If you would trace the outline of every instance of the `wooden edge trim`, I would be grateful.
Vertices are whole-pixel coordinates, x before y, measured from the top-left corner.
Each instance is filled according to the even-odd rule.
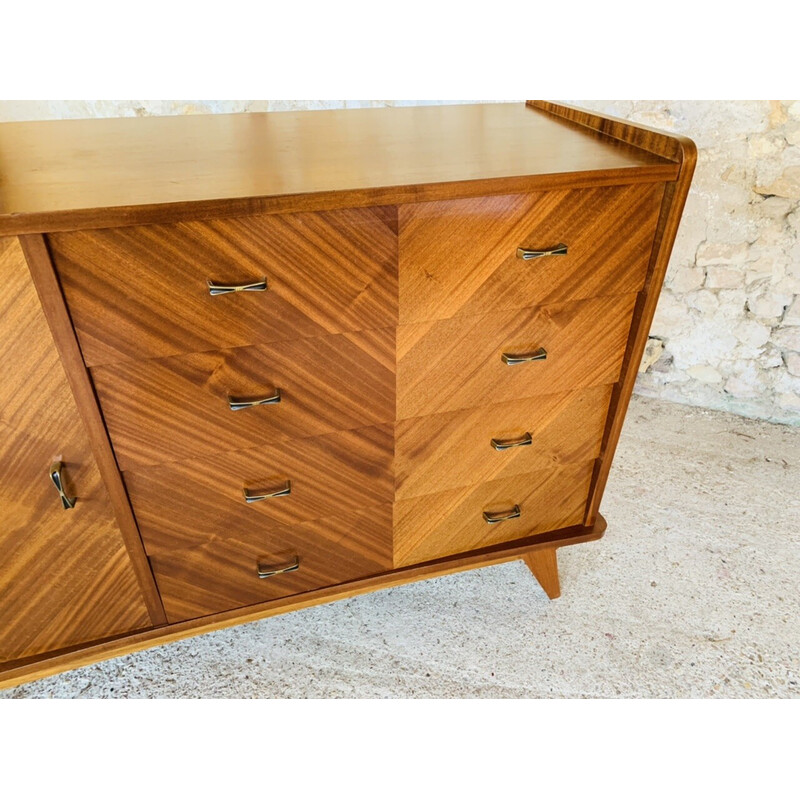
[[[619,380],[613,389],[608,421],[587,504],[585,523],[590,526],[597,517],[600,504],[633,390],[666,273],[697,160],[697,148],[691,140],[680,136],[679,141],[681,157],[680,170],[677,180],[666,184],[655,235],[645,284],[636,301],[631,328]]]
[[[164,625],[167,619],[121,477],[94,391],[44,238],[40,235],[26,235],[18,237],[25,257],[57,350],[61,359],[103,481],[108,492],[114,513],[153,625]]]
[[[0,236],[192,221],[259,214],[292,213],[420,202],[550,190],[650,183],[676,179],[675,165],[665,163],[611,171],[592,171],[502,178],[357,190],[339,190],[300,195],[281,195],[247,198],[234,198],[121,207],[0,215]]]
[[[404,584],[519,559],[531,551],[550,549],[601,539],[606,529],[606,520],[599,515],[592,527],[575,526],[458,556],[444,558],[355,581],[192,620],[63,651],[45,656],[9,664],[0,670],[0,689],[12,687],[19,684],[145,649],[228,627]]]
[[[676,134],[670,134],[660,130],[636,123],[610,116],[602,116],[574,106],[539,100],[526,101],[527,106],[572,122],[679,164],[685,164],[690,151],[696,151],[694,143],[686,137]]]

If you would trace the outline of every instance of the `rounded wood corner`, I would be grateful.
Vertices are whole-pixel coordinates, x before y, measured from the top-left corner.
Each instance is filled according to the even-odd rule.
[[[593,534],[594,538],[599,539],[603,537],[607,528],[607,521],[599,512],[594,524],[591,529],[591,533]]]

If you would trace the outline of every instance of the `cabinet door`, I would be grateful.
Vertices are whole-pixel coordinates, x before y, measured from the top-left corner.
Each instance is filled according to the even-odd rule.
[[[150,619],[106,492],[17,240],[0,238],[0,273],[4,286],[0,298],[0,552],[0,662],[11,661],[151,626]],[[74,508],[65,508],[50,474],[52,464],[60,463],[65,495],[76,498]]]

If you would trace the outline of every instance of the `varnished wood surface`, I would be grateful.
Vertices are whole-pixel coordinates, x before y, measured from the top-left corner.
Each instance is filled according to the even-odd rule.
[[[597,145],[610,146],[620,152],[650,153],[651,165],[599,171],[591,170],[533,175],[512,175],[480,180],[452,181],[444,184],[409,184],[401,187],[374,187],[370,189],[321,192],[296,197],[273,195],[268,197],[246,197],[219,202],[217,199],[178,202],[165,206],[160,204],[136,205],[111,209],[77,209],[69,212],[23,215],[14,219],[0,217],[0,226],[7,224],[24,226],[21,229],[35,230],[37,225],[47,224],[53,232],[71,227],[102,227],[140,223],[209,218],[209,216],[236,217],[269,210],[270,213],[373,204],[391,205],[396,203],[432,203],[480,194],[486,197],[476,203],[490,208],[494,199],[491,196],[511,193],[529,194],[535,191],[585,188],[594,186],[621,186],[623,184],[632,184],[624,191],[641,195],[659,193],[667,180],[654,244],[643,289],[637,296],[632,293],[642,287],[641,284],[620,290],[617,286],[627,286],[621,273],[608,270],[607,280],[597,271],[590,271],[592,264],[588,263],[581,276],[581,281],[597,280],[598,287],[586,291],[598,295],[611,295],[621,291],[626,294],[603,308],[603,303],[611,298],[599,298],[584,301],[596,304],[595,313],[585,316],[584,324],[574,323],[580,303],[552,303],[534,308],[522,307],[536,315],[536,329],[541,333],[542,328],[553,334],[553,342],[560,340],[565,344],[559,348],[562,356],[568,353],[570,358],[560,357],[561,373],[554,370],[544,381],[540,371],[533,395],[528,385],[521,396],[502,381],[486,380],[486,374],[479,381],[475,373],[481,373],[485,365],[487,336],[491,340],[490,321],[506,324],[506,332],[516,330],[509,317],[504,317],[503,303],[519,303],[519,287],[527,288],[527,282],[521,281],[512,292],[504,291],[503,286],[512,280],[509,274],[492,286],[492,277],[479,281],[466,270],[454,274],[466,279],[462,282],[451,280],[450,264],[444,263],[448,254],[456,254],[455,261],[464,261],[469,266],[472,250],[467,247],[458,252],[453,247],[441,249],[442,258],[437,258],[430,250],[428,265],[436,268],[417,288],[415,301],[409,305],[424,317],[428,300],[421,289],[427,281],[435,289],[436,279],[448,288],[442,292],[441,303],[430,303],[438,309],[449,300],[456,311],[447,310],[448,314],[466,313],[463,319],[402,325],[397,333],[397,382],[403,392],[403,368],[406,376],[424,375],[422,391],[411,392],[417,399],[411,399],[412,407],[423,394],[421,405],[408,414],[407,397],[398,397],[399,429],[404,422],[420,424],[420,432],[428,422],[418,414],[434,414],[443,419],[466,408],[466,415],[478,414],[494,405],[511,405],[518,398],[536,400],[551,394],[586,386],[599,391],[602,386],[619,379],[621,382],[612,390],[611,410],[598,461],[581,463],[562,462],[564,466],[555,472],[549,464],[541,471],[547,474],[551,482],[558,471],[563,475],[574,469],[575,474],[565,480],[564,486],[554,493],[543,492],[544,497],[537,507],[547,509],[548,513],[568,515],[569,496],[584,495],[581,503],[575,502],[586,515],[579,514],[577,518],[594,521],[635,374],[637,355],[643,345],[695,160],[694,146],[678,137],[671,137],[617,120],[605,120],[604,118],[551,104],[539,104],[546,112],[538,108],[526,109],[532,116],[547,120],[550,127],[559,134],[553,140],[574,135],[592,143],[590,149]],[[562,521],[547,522],[542,533],[535,533],[525,539],[516,539],[509,545],[496,545],[464,556],[447,556],[437,564],[426,562],[422,567],[402,568],[392,573],[390,566],[359,573],[373,576],[353,583],[349,578],[337,578],[331,572],[331,563],[352,570],[354,562],[363,559],[371,551],[373,553],[391,544],[391,527],[377,538],[368,531],[377,522],[371,517],[358,529],[365,534],[355,547],[360,553],[354,557],[352,553],[328,556],[328,566],[311,564],[305,578],[315,574],[315,579],[329,584],[337,579],[349,582],[343,586],[328,586],[320,589],[299,589],[300,594],[294,595],[297,584],[272,589],[283,594],[282,598],[262,603],[251,599],[250,588],[242,590],[245,562],[249,571],[256,566],[252,562],[254,543],[271,552],[260,555],[274,555],[276,558],[285,551],[286,542],[307,546],[310,544],[313,550],[346,545],[352,552],[354,535],[348,534],[333,544],[330,528],[319,528],[322,518],[291,526],[273,518],[265,528],[253,529],[239,536],[236,531],[212,533],[212,538],[201,542],[199,537],[184,547],[187,540],[178,537],[170,542],[169,536],[152,545],[154,560],[162,559],[159,578],[170,594],[171,619],[183,619],[198,614],[213,613],[209,609],[232,608],[234,604],[255,603],[256,605],[213,615],[213,618],[169,625],[165,640],[191,634],[186,631],[205,630],[209,624],[218,626],[323,601],[322,598],[341,597],[411,579],[420,570],[426,574],[439,574],[436,570],[467,568],[470,564],[489,563],[491,559],[508,560],[509,554],[516,553],[516,558],[541,547],[553,548],[566,542],[580,541],[584,537],[597,538],[599,528],[570,527],[572,534],[549,530],[556,525],[568,524]],[[490,484],[506,483],[509,486],[524,475],[506,475],[504,472],[499,480],[452,488],[431,495],[414,495],[400,500],[396,508],[395,525],[399,531],[406,520],[419,513],[411,504],[422,505],[434,513],[422,524],[412,526],[420,540],[413,542],[409,537],[405,546],[415,551],[406,563],[413,563],[431,556],[425,553],[459,552],[459,549],[480,546],[469,541],[472,533],[466,519],[475,516],[467,512]],[[20,659],[5,670],[6,681],[39,669],[52,670],[66,663],[76,663],[85,657],[75,653],[46,659],[42,667],[37,667],[29,657]],[[109,652],[123,652],[126,648],[135,649],[150,641],[161,641],[157,632],[123,638],[126,644],[109,642],[89,651],[97,657]],[[240,265],[248,261],[248,254],[224,242],[224,231],[214,249],[215,263],[229,255],[231,264]],[[424,259],[427,247],[438,246],[438,239],[447,239],[434,234],[447,231],[434,225],[430,219],[424,220],[427,227],[421,240],[424,246],[415,254],[414,260]],[[602,348],[586,355],[585,349],[594,347],[597,335],[607,337],[607,344],[618,339],[608,326],[616,330],[629,328],[627,340],[623,337],[618,346]],[[566,285],[558,286],[561,275],[556,270],[548,275],[543,284],[551,294],[551,298],[560,297],[559,292],[574,290]],[[394,346],[375,348],[383,354],[377,360],[383,360],[385,368],[390,372],[389,382],[394,385]],[[35,265],[47,264],[45,248],[41,247],[41,239],[32,237],[26,246],[34,256]],[[83,367],[70,324],[56,323],[57,338],[66,330],[72,337],[71,354],[67,348],[67,364],[77,352],[77,362]],[[461,397],[452,389],[458,380],[452,376],[455,362],[461,364],[463,382],[470,385]],[[46,280],[39,281],[39,290],[45,285],[43,300],[47,304],[60,296],[57,285],[49,287]],[[498,526],[487,526],[481,518],[481,524],[489,529],[496,529],[491,535],[498,537],[505,526],[506,538],[525,534],[508,531],[515,522],[500,523]],[[598,369],[598,358],[618,359],[613,376]],[[448,478],[446,464],[432,471],[425,482],[438,485],[437,481]],[[380,213],[392,237],[397,229],[393,219],[394,209],[383,209]],[[191,350],[215,351],[220,345],[182,345],[174,353],[188,353]],[[527,560],[532,571],[542,573],[547,556]],[[570,450],[569,442],[553,438],[554,455]],[[496,310],[478,317],[481,300],[487,298]],[[546,568],[543,586],[550,581],[548,593],[553,593],[552,578],[558,571]],[[133,355],[110,354],[109,359],[140,359],[140,351],[134,350]],[[545,366],[547,363],[505,367],[509,372]],[[113,472],[111,489],[119,501],[119,475]],[[214,376],[214,366],[207,378],[218,394],[221,383]],[[480,233],[491,230],[491,224],[477,225],[474,236],[480,241]],[[401,275],[399,320],[403,320],[404,290]],[[100,253],[95,266],[102,272],[109,261]],[[196,243],[192,255],[194,261],[204,256],[203,248]],[[628,255],[622,252],[615,269],[624,272],[624,262]],[[180,237],[165,237],[167,252],[175,242],[180,242]],[[305,333],[302,325],[291,333],[291,338],[313,334]],[[159,491],[165,508],[161,511],[162,520],[166,519],[166,493]],[[391,420],[361,420],[361,426]],[[147,445],[151,452],[160,451],[158,442]],[[401,263],[404,257],[402,231],[399,252]],[[309,300],[315,314],[320,310],[316,300]],[[317,537],[327,538],[327,544],[315,546]],[[198,415],[196,422],[201,431],[206,421]],[[143,415],[137,424],[147,427],[149,420]],[[48,311],[51,326],[59,314]],[[233,314],[230,325],[234,330],[239,321]],[[449,361],[438,355],[444,349],[451,358]],[[376,313],[382,317],[386,302],[380,302],[381,310]],[[130,474],[135,478],[141,469],[141,464]],[[589,204],[589,208],[598,208],[599,199]],[[134,274],[126,263],[123,274]],[[3,154],[0,147],[0,173],[3,168]],[[159,257],[167,265],[170,253]],[[532,508],[530,498],[524,501],[528,511]],[[490,274],[485,265],[477,274]],[[345,232],[338,237],[344,242],[349,238]],[[526,336],[532,347],[544,344],[534,344],[532,337]],[[109,453],[106,439],[106,453],[98,458],[106,459]],[[97,303],[98,313],[103,311],[103,302]],[[178,465],[166,465],[157,469],[171,469]],[[119,232],[113,232],[112,240],[118,241]],[[168,429],[163,432],[163,440],[169,439]],[[576,456],[582,448],[574,442]],[[98,374],[110,367],[98,366]],[[339,262],[345,267],[347,261],[346,255]],[[661,184],[661,186],[642,186],[644,183]],[[406,210],[400,209],[400,224]],[[394,290],[391,286],[385,296],[391,296]],[[389,504],[372,508],[390,509]],[[406,260],[404,270],[413,269]],[[207,453],[222,453],[222,450],[208,450]],[[521,488],[532,490],[530,482]],[[575,362],[586,357],[585,365]],[[302,537],[297,530],[307,528]],[[479,415],[474,423],[487,418]],[[336,521],[342,521],[342,514],[337,514]],[[289,575],[277,580],[290,581]],[[556,258],[548,263],[555,268]],[[553,345],[548,348],[552,360]],[[311,316],[317,325],[320,318]],[[574,306],[568,314],[565,307]],[[254,366],[251,374],[259,374]],[[196,591],[198,580],[202,590]],[[85,391],[79,386],[76,394]],[[669,183],[678,177],[679,183]],[[449,517],[448,525],[441,522]],[[364,290],[368,295],[374,288]],[[298,341],[309,342],[315,340],[303,339]],[[499,495],[488,498],[496,501]],[[502,265],[494,271],[506,269]],[[619,318],[626,318],[624,326]],[[159,331],[157,339],[165,334]],[[381,333],[372,334],[380,339]],[[641,232],[641,225],[634,227]],[[334,316],[341,316],[338,309]],[[510,350],[505,343],[501,347]],[[526,549],[520,543],[528,543]],[[313,420],[314,414],[306,415]],[[531,261],[528,266],[537,266]],[[165,274],[170,274],[168,265]],[[356,303],[361,294],[355,296]],[[103,335],[95,337],[99,341]]]
[[[5,371],[0,384],[0,663],[114,635],[149,627],[150,619],[68,384],[20,248],[15,239],[0,239],[0,273],[3,277],[3,290],[0,294],[0,360]],[[62,461],[66,494],[77,497],[75,508],[64,510],[50,478],[48,469],[54,460]]]
[[[287,441],[393,421],[395,412],[395,332],[392,328],[331,336],[318,339],[303,339],[147,361],[128,362],[92,369],[92,375],[119,463],[123,470],[282,441]],[[227,397],[268,397],[278,388],[282,402],[231,412]]]
[[[410,324],[399,327],[397,333],[397,414],[400,419],[493,404],[615,382],[619,375],[636,295],[601,298],[479,316]],[[533,351],[541,346],[548,352],[545,360],[509,366],[502,362],[501,354]]]
[[[216,221],[53,234],[48,240],[87,365],[94,366],[129,359],[157,357],[396,325],[397,315],[397,249],[395,208],[369,208],[294,215],[261,215]],[[267,278],[268,290],[210,296],[207,281],[244,285]]]
[[[297,525],[283,525],[265,522],[259,527],[237,528],[193,547],[179,550],[160,548],[148,542],[151,560],[170,623],[229,610],[385,572],[392,568],[392,506],[387,504],[329,518],[312,520]],[[295,556],[299,558],[299,570],[264,579],[257,577],[257,563],[280,564]]]
[[[668,185],[660,217],[645,289],[638,297],[619,381],[612,396],[609,419],[587,509],[586,523],[591,524],[597,518],[601,501],[624,420],[646,344],[683,210],[696,163],[697,152],[693,143],[686,139],[681,139],[683,158],[680,176],[677,182]]]
[[[605,137],[588,136],[520,103],[407,108],[9,123],[0,124],[0,233],[43,232],[88,227],[104,227],[265,211],[287,211],[388,204],[426,199],[526,191],[563,185],[591,185],[674,179],[676,167],[668,160]]]
[[[576,299],[636,293],[643,287],[664,185],[656,184],[508,195],[405,205],[399,209],[399,265],[400,323],[465,315],[478,315]],[[516,256],[517,248],[548,249],[562,243],[568,245],[568,254],[525,261]]]
[[[80,447],[86,440],[61,362],[45,319],[20,246],[16,238],[0,237],[0,275],[3,281],[0,296],[0,360],[3,370],[0,382],[0,420],[10,429],[56,442],[63,441],[65,446]]]
[[[162,549],[194,546],[233,533],[268,529],[272,523],[290,525],[324,517],[347,517],[367,507],[392,503],[394,499],[392,460],[394,442],[392,425],[386,425],[306,439],[263,444],[258,447],[125,473],[125,480],[145,545]],[[272,490],[284,487],[288,480],[291,484],[291,494],[248,504],[244,499],[243,488]]]
[[[683,136],[666,134],[660,131],[613,118],[604,118],[573,107],[550,104],[536,101],[534,105],[569,120],[569,124],[599,131],[675,161],[680,169],[675,181],[666,184],[645,284],[637,299],[619,381],[615,387],[600,457],[597,462],[584,524],[591,525],[599,516],[599,508],[610,471],[612,462],[645,347],[697,161],[697,148],[693,141]]]
[[[49,255],[43,237],[34,234],[18,237],[46,320],[50,328],[55,349],[60,356],[90,447],[109,497],[114,514],[153,625],[163,624],[166,620],[160,598],[142,544],[93,389]]]
[[[529,568],[549,598],[554,599],[560,597],[561,592],[557,560],[557,550],[553,548],[545,548],[529,552],[523,556],[523,560]]]
[[[583,518],[593,467],[593,462],[541,471],[400,501],[395,504],[395,566],[400,567],[473,550],[580,523]],[[504,512],[512,509],[519,504],[521,517],[489,525],[483,518],[483,512]]]
[[[515,560],[536,549],[558,547],[598,540],[602,537],[606,528],[606,521],[600,514],[593,527],[576,526],[485,549],[462,556],[447,558],[347,583],[209,616],[99,643],[86,648],[72,649],[37,660],[21,660],[0,668],[0,688],[6,688],[100,661],[124,655],[162,644],[297,610],[426,579]]]
[[[557,394],[550,394],[479,408],[401,420],[396,425],[395,467],[396,497],[400,499],[428,494],[569,464],[585,463],[594,460],[599,455],[612,387],[598,386],[587,389]],[[531,433],[532,444],[501,451],[494,450],[491,439],[517,440],[526,433]]]
[[[606,115],[602,116],[580,108],[566,104],[540,100],[533,100],[526,103],[528,107],[547,114],[552,118],[559,118],[571,124],[573,130],[579,127],[588,132],[626,144],[681,165],[685,161],[687,149],[695,146],[685,137],[665,132],[651,127]]]

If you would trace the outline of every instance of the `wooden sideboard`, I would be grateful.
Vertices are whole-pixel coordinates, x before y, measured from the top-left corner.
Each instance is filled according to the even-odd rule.
[[[690,140],[561,105],[539,103],[0,124],[0,356],[0,685],[7,686],[164,642],[409,581],[523,558],[550,597],[559,596],[556,548],[600,538],[606,525],[598,510],[697,157]]]

